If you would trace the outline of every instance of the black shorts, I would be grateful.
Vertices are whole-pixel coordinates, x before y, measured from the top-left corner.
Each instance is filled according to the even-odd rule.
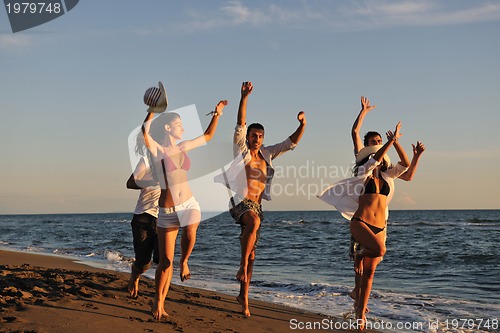
[[[159,261],[159,256],[157,234],[156,230],[157,218],[147,213],[141,214],[134,214],[131,222],[133,239],[133,243],[135,255],[135,261],[133,264],[137,270],[144,271],[150,268],[151,262],[151,258],[153,255],[153,262],[158,263]]]

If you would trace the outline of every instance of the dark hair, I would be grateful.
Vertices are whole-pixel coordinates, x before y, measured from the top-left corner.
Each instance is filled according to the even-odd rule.
[[[149,134],[155,142],[161,145],[163,142],[166,134],[165,125],[168,124],[177,119],[180,119],[180,115],[174,112],[168,112],[162,114],[154,119],[150,120],[150,125]],[[135,151],[138,156],[141,156],[148,160],[150,167],[148,171],[152,178],[156,180],[156,176],[157,174],[155,170],[157,166],[154,159],[149,151],[146,147],[144,140],[144,136],[141,128],[138,133],[136,137],[136,144]]]
[[[364,137],[364,146],[368,146],[369,140],[371,138],[378,136],[382,137],[378,132],[374,131],[370,131],[366,133]]]
[[[166,112],[155,118],[151,126],[151,131],[158,129],[159,131],[164,133],[165,131],[164,126],[171,123],[173,121],[177,119],[180,119],[180,115],[178,113],[172,112]],[[153,127],[155,124],[157,128],[153,129]]]
[[[247,136],[253,128],[254,129],[265,131],[264,130],[264,126],[259,123],[253,123],[249,125],[247,129]]]
[[[362,160],[356,163],[352,171],[354,176],[358,176],[359,167],[363,165],[367,162],[371,155],[368,156]]]
[[[150,121],[150,127],[149,134],[153,139],[153,140],[159,144],[162,144],[166,133],[165,130],[165,125],[170,123],[176,119],[180,118],[180,114],[173,112],[164,113]],[[147,150],[145,146],[142,130],[139,130],[136,139],[136,144],[135,151],[137,155],[144,156],[146,155]]]

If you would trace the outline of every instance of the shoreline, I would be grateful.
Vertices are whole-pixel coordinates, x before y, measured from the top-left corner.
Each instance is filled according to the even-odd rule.
[[[126,288],[130,274],[87,265],[84,261],[55,255],[36,254],[2,249],[0,251],[0,314],[1,332],[27,331],[34,332],[82,332],[95,331],[118,332],[141,331],[158,332],[170,329],[181,332],[276,332],[311,331],[313,324],[322,331],[337,332],[347,332],[353,330],[343,330],[349,322],[343,319],[305,311],[296,308],[250,299],[251,318],[246,318],[240,313],[241,309],[234,296],[196,288],[172,284],[166,303],[166,309],[170,316],[156,323],[151,316],[150,304],[154,296],[154,281],[147,278],[140,278],[140,296],[136,299],[129,298]]]

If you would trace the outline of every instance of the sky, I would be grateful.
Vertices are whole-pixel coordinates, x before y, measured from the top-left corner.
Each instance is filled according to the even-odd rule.
[[[202,128],[206,128],[210,118],[205,116],[222,98],[229,101],[213,140],[203,148],[214,171],[225,157],[218,157],[219,150],[230,151],[242,81],[252,81],[255,88],[248,101],[248,122],[260,122],[266,127],[265,144],[281,142],[298,127],[296,113],[306,111],[307,127],[299,147],[273,161],[277,171],[271,201],[263,203],[266,210],[332,210],[315,196],[327,186],[349,176],[353,161],[353,149],[350,134],[352,124],[360,110],[360,96],[366,96],[378,107],[368,114],[361,132],[372,130],[384,133],[402,120],[402,144],[411,159],[411,144],[419,140],[427,146],[412,182],[397,181],[391,209],[500,209],[500,181],[495,173],[500,163],[500,106],[500,1],[327,1],[179,1],[85,0],[59,18],[23,32],[12,33],[4,6],[0,10],[0,214],[116,212],[133,212],[138,191],[126,189],[125,184],[132,171],[128,143],[129,134],[145,119],[147,109],[142,100],[145,90],[163,81],[169,98],[169,111],[195,104]],[[390,154],[393,161],[398,159],[393,149]],[[193,178],[204,177],[199,171]]]

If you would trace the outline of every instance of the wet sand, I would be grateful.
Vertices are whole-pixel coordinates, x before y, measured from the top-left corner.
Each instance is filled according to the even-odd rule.
[[[242,307],[235,301],[235,295],[230,296],[210,291],[176,285],[172,285],[166,303],[166,311],[171,315],[157,323],[151,316],[151,302],[154,297],[154,281],[142,277],[140,283],[140,296],[135,299],[129,298],[127,290],[129,274],[95,268],[61,257],[0,250],[0,332],[120,332],[309,332],[327,331],[342,332],[342,330],[329,330],[343,319],[302,311],[297,309],[260,301],[250,300],[251,318],[246,318],[240,312]],[[309,329],[314,325],[320,329]]]

